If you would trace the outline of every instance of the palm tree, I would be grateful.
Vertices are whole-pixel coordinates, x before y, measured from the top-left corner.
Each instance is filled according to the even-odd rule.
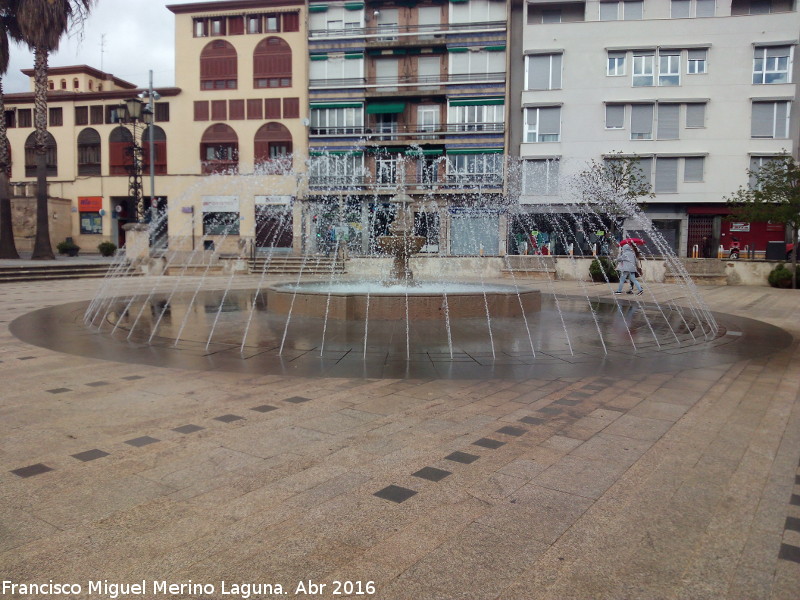
[[[9,189],[8,172],[10,164],[4,106],[4,100],[2,82],[2,76],[7,72],[9,63],[9,36],[16,39],[15,30],[14,2],[10,0],[2,0],[0,4],[0,258],[7,259],[18,259],[19,257],[15,244],[13,232],[11,205]]]
[[[16,21],[22,41],[34,52],[34,117],[37,188],[36,231],[32,259],[54,259],[49,233],[47,181],[47,149],[46,145],[47,123],[47,82],[49,53],[56,50],[62,37],[73,23],[82,23],[95,0],[9,0],[16,5]]]

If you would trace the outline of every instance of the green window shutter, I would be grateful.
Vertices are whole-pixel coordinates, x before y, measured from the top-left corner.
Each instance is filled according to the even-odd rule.
[[[308,9],[310,13],[327,12],[329,6],[325,5],[311,5]]]
[[[325,156],[359,156],[363,155],[363,151],[355,150],[333,150],[325,151],[313,150],[309,152],[310,156],[314,157]]]
[[[363,2],[347,2],[343,5],[345,9],[350,11],[359,10],[363,9],[365,5]]]
[[[393,114],[402,113],[405,109],[405,103],[400,102],[398,103],[372,103],[367,106],[367,114]]]
[[[358,108],[362,107],[362,104],[357,102],[333,102],[331,103],[327,103],[311,104],[309,109],[343,108]]]
[[[449,47],[448,46],[447,51],[451,53],[464,53],[469,51],[470,50],[466,47]]]
[[[495,46],[488,46],[484,48],[484,50],[489,51],[505,51],[507,46],[503,45],[497,45]]]
[[[362,59],[364,58],[364,54],[360,52],[358,53],[349,53],[344,55],[345,60],[346,59]]]
[[[491,105],[504,105],[504,98],[480,98],[476,99],[453,100],[450,101],[450,106],[468,106]]]
[[[310,60],[313,61],[324,61],[328,59],[328,58],[327,54],[314,54],[310,55]]]

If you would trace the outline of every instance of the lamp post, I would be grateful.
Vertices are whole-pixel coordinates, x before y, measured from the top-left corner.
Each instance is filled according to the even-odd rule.
[[[131,154],[131,163],[128,168],[129,176],[128,188],[130,197],[136,208],[136,215],[138,223],[144,223],[146,210],[144,204],[142,179],[143,167],[143,150],[141,142],[143,128],[153,123],[153,112],[148,108],[143,106],[143,102],[137,98],[130,98],[120,105],[120,122],[132,127],[132,142],[127,151]],[[142,131],[138,131],[141,126]]]

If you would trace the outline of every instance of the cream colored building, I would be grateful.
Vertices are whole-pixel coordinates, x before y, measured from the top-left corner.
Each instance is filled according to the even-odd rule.
[[[647,200],[646,212],[684,255],[707,231],[723,246],[732,230],[726,229],[724,197],[748,181],[746,170],[786,151],[797,155],[798,120],[797,97],[798,68],[794,59],[800,31],[800,17],[792,0],[644,0],[568,2],[531,0],[513,4],[511,24],[521,45],[512,57],[512,104],[510,108],[511,151],[526,160],[529,176],[523,181],[521,201],[534,214],[545,204],[559,204],[569,191],[568,180],[592,160],[599,161],[614,152],[641,157],[641,167],[652,183],[655,197]]]
[[[151,205],[158,209],[163,226],[157,242],[176,250],[192,248],[200,243],[224,253],[240,252],[254,244],[300,249],[301,237],[291,230],[300,226],[298,202],[298,175],[303,172],[307,148],[307,34],[303,1],[232,0],[168,6],[175,15],[176,86],[154,90],[159,97],[154,103],[154,190],[150,186],[149,133],[141,124],[134,130],[118,122],[120,103],[134,96],[149,102],[148,90],[86,66],[50,69],[49,118],[49,196],[72,201],[72,237],[86,252],[93,252],[100,241],[124,242],[125,224],[136,222],[136,209],[130,201],[128,168],[132,135],[144,146],[143,193],[148,214]],[[6,119],[13,163],[11,179],[16,196],[33,196],[33,93],[5,95]],[[281,222],[282,239],[274,237],[275,223]]]

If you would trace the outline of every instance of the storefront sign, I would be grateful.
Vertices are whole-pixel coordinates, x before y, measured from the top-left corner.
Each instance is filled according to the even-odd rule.
[[[79,212],[99,212],[102,208],[102,197],[78,197],[78,208]]]
[[[271,196],[255,196],[255,205],[289,205],[293,201],[293,197],[289,195],[273,195]]]
[[[202,196],[202,212],[206,213],[221,212],[239,212],[239,200],[238,196]]]
[[[730,232],[750,232],[750,222],[732,222],[730,226]]]

